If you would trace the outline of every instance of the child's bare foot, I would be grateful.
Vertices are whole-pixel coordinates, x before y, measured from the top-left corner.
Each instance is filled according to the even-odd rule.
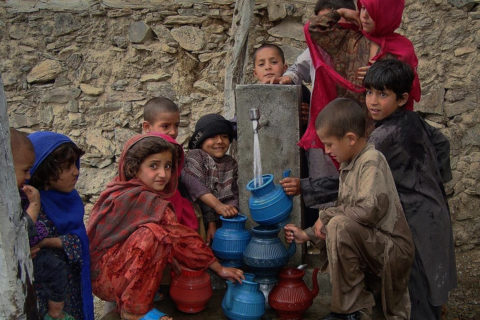
[[[143,318],[144,317],[149,320],[173,320],[173,318],[166,315],[162,313],[155,309],[150,310],[147,314],[138,315],[140,314],[134,314],[123,311],[121,313],[121,319],[124,320],[138,320]]]

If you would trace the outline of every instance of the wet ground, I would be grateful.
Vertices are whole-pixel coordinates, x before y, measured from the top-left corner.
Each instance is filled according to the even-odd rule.
[[[167,296],[164,301],[155,303],[155,307],[165,313],[171,316],[176,320],[186,320],[227,319],[224,315],[221,307],[221,303],[226,290],[214,290],[213,295],[207,305],[206,309],[196,314],[188,314],[177,310],[173,301]],[[313,304],[304,314],[303,319],[310,320],[317,320],[328,313],[328,297],[322,296],[317,296],[314,300]],[[262,320],[274,320],[279,319],[273,310],[268,310],[262,318]],[[102,318],[102,320],[119,320],[120,318],[117,312],[111,312]]]
[[[227,319],[224,315],[221,307],[221,303],[225,294],[224,281],[215,275],[211,274],[213,291],[213,295],[207,304],[206,308],[202,311],[196,314],[188,314],[177,310],[175,304],[168,295],[168,285],[162,285],[160,291],[164,293],[165,299],[154,304],[154,307],[172,317],[176,320],[222,320]],[[318,295],[314,299],[312,306],[304,313],[302,319],[307,320],[319,320],[329,313],[329,307],[331,292],[331,288],[328,274],[319,272],[317,276],[319,291]],[[312,278],[313,268],[309,266],[305,271],[304,281],[309,288],[312,288]],[[280,318],[276,315],[275,311],[269,308],[265,313],[261,320],[279,320]],[[102,317],[96,317],[97,319],[106,320],[120,320],[119,314],[113,311]],[[310,266],[315,266],[316,259],[316,255],[306,255],[305,262]],[[374,310],[374,314],[372,318],[376,320],[384,320],[378,305]]]
[[[221,303],[225,294],[226,289],[222,288],[218,290],[218,287],[223,287],[223,281],[217,277],[212,276],[213,295],[205,309],[199,313],[195,314],[190,314],[184,313],[176,309],[175,304],[168,295],[168,286],[162,286],[161,290],[165,295],[165,300],[153,304],[157,309],[171,316],[176,320],[190,320],[227,319],[224,315],[221,307]],[[319,285],[319,294],[315,297],[312,305],[304,314],[302,319],[309,320],[318,320],[329,313],[330,291],[330,286],[327,274],[319,274],[317,277]],[[267,309],[261,320],[275,320],[279,319],[273,309]],[[306,272],[304,280],[309,288],[311,288],[312,274],[313,269],[308,268]],[[120,320],[119,314],[115,312],[111,312],[101,318],[101,320]]]

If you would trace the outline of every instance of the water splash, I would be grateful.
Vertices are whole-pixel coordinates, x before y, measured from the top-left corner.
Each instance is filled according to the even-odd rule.
[[[254,177],[254,186],[255,188],[260,187],[263,183],[262,173],[261,156],[258,133],[258,121],[256,120],[252,120],[253,127],[254,133],[254,146],[253,144],[254,152],[254,158],[253,167],[254,173],[253,171]]]

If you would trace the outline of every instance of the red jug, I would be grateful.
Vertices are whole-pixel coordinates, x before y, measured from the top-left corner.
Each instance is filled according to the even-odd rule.
[[[210,279],[210,275],[205,271],[182,270],[180,274],[172,273],[172,280],[170,286],[170,296],[180,311],[187,313],[197,313],[201,311],[205,308],[208,301],[213,294]]]
[[[285,320],[301,320],[304,312],[312,305],[314,297],[317,295],[319,290],[317,276],[319,270],[315,267],[312,277],[313,288],[311,291],[303,281],[304,271],[296,268],[289,267],[283,268],[279,275],[279,282],[270,293],[268,301],[270,305],[277,313],[280,319]]]

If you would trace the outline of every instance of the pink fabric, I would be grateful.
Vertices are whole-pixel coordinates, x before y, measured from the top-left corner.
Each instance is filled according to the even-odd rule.
[[[420,83],[417,72],[418,60],[413,45],[409,39],[399,34],[394,32],[400,25],[404,7],[404,0],[358,0],[357,5],[359,8],[364,6],[370,16],[375,23],[375,30],[370,33],[362,32],[368,39],[376,43],[380,46],[380,52],[372,59],[376,61],[388,54],[392,54],[400,60],[410,65],[413,69],[415,76],[414,80],[405,109],[409,110],[413,110],[414,101],[420,101],[421,93]]]
[[[311,38],[309,31],[309,22],[307,22],[304,27],[305,38],[309,49],[313,65],[315,69],[315,80],[312,95],[310,110],[310,117],[307,129],[298,144],[298,145],[306,150],[313,148],[325,148],[316,134],[315,125],[315,120],[322,109],[331,101],[337,97],[337,91],[336,86],[337,84],[342,86],[349,90],[356,92],[363,92],[364,88],[353,84],[344,78],[333,69],[324,59],[325,55],[322,51]],[[334,162],[336,163],[338,169],[338,163]]]

